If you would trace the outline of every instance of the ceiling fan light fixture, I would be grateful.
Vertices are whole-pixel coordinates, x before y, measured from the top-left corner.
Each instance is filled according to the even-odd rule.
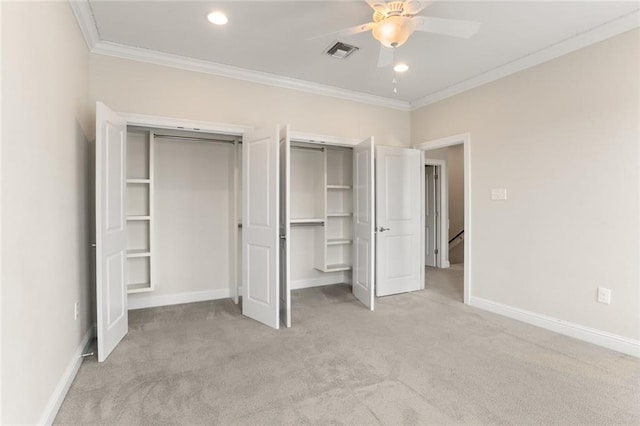
[[[215,25],[224,25],[228,23],[228,19],[226,15],[222,12],[218,11],[213,11],[207,15],[207,20],[211,23]]]
[[[391,48],[398,47],[405,43],[414,31],[415,29],[415,23],[411,17],[403,16],[390,16],[376,23],[372,30],[372,33],[375,39],[385,46]]]

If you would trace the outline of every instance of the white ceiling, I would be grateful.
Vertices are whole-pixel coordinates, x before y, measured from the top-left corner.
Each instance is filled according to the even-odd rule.
[[[336,39],[331,36],[310,41],[310,37],[371,21],[372,9],[362,1],[107,1],[89,0],[100,40],[238,67],[408,102],[413,102],[576,36],[637,10],[639,2],[588,1],[488,2],[437,1],[424,11],[422,15],[477,21],[482,24],[478,34],[469,40],[416,32],[396,53],[397,62],[407,62],[411,69],[398,77],[398,94],[392,93],[392,68],[377,69],[379,45],[369,32],[339,39],[361,49],[346,60],[339,60],[321,54]],[[212,10],[222,10],[229,16],[229,24],[221,27],[210,25],[205,15]]]

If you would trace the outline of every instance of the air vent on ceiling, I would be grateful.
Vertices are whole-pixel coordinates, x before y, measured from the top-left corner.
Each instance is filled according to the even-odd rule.
[[[359,50],[358,47],[341,42],[337,42],[332,45],[327,49],[326,49],[324,53],[332,57],[339,59],[345,59],[355,52]]]

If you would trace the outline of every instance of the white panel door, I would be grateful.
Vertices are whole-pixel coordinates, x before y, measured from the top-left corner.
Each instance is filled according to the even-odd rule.
[[[421,231],[421,182],[422,152],[415,149],[377,146],[376,151],[376,217],[377,223],[376,246],[376,296],[382,296],[420,290],[423,264],[421,257]]]
[[[291,327],[291,305],[290,282],[290,213],[290,150],[289,125],[282,128],[280,135],[280,291],[280,322],[287,327]]]
[[[437,266],[438,231],[437,226],[437,219],[438,215],[437,206],[437,191],[436,166],[428,165],[425,169],[425,265],[435,267]]]
[[[242,271],[243,293],[242,308],[243,314],[273,328],[279,328],[279,232],[279,180],[280,176],[279,163],[279,131],[277,127],[252,130],[243,135],[242,161],[242,221],[243,225],[242,236]]]
[[[96,106],[96,176],[95,180],[96,190],[96,285],[98,361],[103,362],[128,332],[126,248],[127,244],[126,235],[125,198],[126,182],[126,121],[113,112],[105,105],[99,102]]]
[[[353,294],[366,306],[372,310],[374,309],[374,299],[375,277],[374,270],[375,260],[374,229],[375,223],[374,198],[375,192],[374,169],[374,139],[371,137],[354,147],[353,164],[354,212],[353,271],[353,281],[352,286]]]

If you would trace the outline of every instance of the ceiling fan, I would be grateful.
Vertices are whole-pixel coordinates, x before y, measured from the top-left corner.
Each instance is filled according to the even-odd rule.
[[[372,22],[363,24],[315,37],[313,39],[330,35],[337,36],[349,36],[368,31],[372,31],[373,37],[381,43],[381,48],[377,67],[385,67],[392,64],[394,59],[394,49],[404,44],[415,31],[427,32],[462,38],[469,38],[476,34],[480,26],[478,22],[423,16],[416,15],[430,5],[432,1],[407,0],[403,1],[365,0],[374,11]]]

